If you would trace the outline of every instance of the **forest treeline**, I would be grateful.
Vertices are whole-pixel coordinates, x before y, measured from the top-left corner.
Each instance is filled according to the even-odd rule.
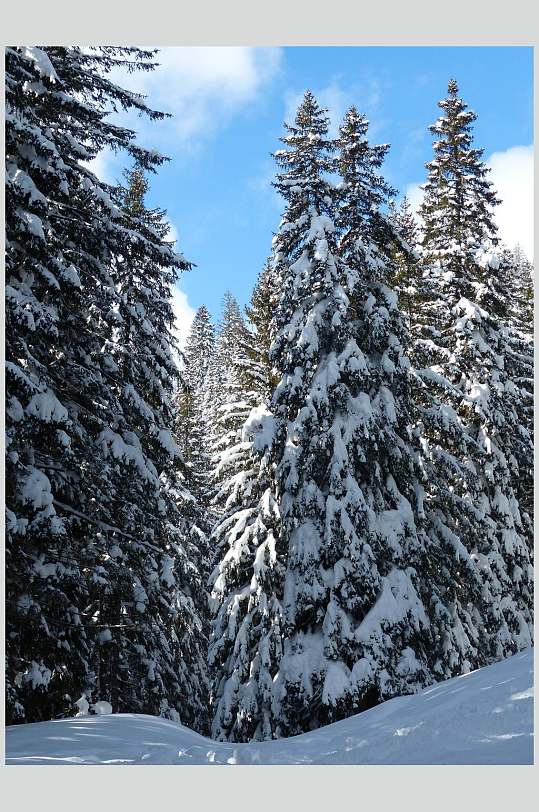
[[[347,111],[336,138],[330,138],[328,114],[307,90],[276,151],[274,186],[284,200],[282,217],[245,310],[227,293],[217,324],[204,305],[197,310],[183,352],[176,347],[171,287],[192,265],[169,239],[166,212],[146,204],[151,176],[167,159],[138,145],[135,132],[110,120],[110,111],[135,110],[153,120],[165,116],[111,80],[111,70],[153,70],[155,52],[123,47],[8,47],[6,53],[6,708],[10,724],[74,715],[101,701],[116,711],[163,715],[220,739],[243,741],[295,735],[495,661],[533,644],[533,267],[519,248],[507,248],[497,236],[494,213],[499,201],[472,135],[474,117],[452,79],[440,104],[419,218],[382,176],[388,146],[370,143],[367,118],[353,106]],[[128,154],[131,168],[112,186],[97,178],[89,163],[104,148]]]

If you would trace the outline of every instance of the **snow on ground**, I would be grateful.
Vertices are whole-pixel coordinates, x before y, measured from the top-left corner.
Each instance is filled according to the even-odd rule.
[[[363,713],[302,736],[262,743],[236,744],[222,743],[203,737],[184,727],[157,717],[127,714],[90,716],[8,727],[6,733],[6,764],[528,764],[533,763],[533,648],[499,663],[430,687],[418,695],[399,697]]]

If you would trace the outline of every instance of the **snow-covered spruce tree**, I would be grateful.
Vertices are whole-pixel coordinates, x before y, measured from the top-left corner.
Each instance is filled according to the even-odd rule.
[[[105,144],[137,153],[148,163],[150,159],[132,143],[133,132],[107,123],[102,104],[91,99],[98,96],[123,108],[145,108],[141,100],[113,86],[94,70],[98,64],[105,69],[126,61],[149,65],[150,55],[124,49],[107,49],[91,56],[74,49],[20,47],[6,50],[6,264],[7,526],[6,573],[8,721],[33,721],[65,713],[90,678],[89,650],[95,633],[83,613],[87,598],[87,582],[82,570],[94,561],[87,548],[88,521],[80,514],[89,508],[89,481],[100,464],[88,450],[99,428],[108,398],[101,349],[107,331],[106,314],[115,296],[107,264],[120,241],[115,231],[117,210],[106,189],[79,161],[91,159]]]
[[[225,294],[224,310],[217,342],[216,365],[217,392],[215,398],[214,458],[213,481],[216,490],[213,501],[217,510],[224,507],[222,485],[228,490],[234,477],[233,472],[239,473],[242,468],[241,458],[249,445],[241,440],[242,428],[252,409],[266,403],[269,397],[271,370],[268,357],[270,342],[269,332],[272,300],[267,267],[260,275],[253,291],[250,306],[246,306],[247,323],[242,315],[237,302],[229,293]]]
[[[534,267],[519,244],[511,250],[505,249],[503,253],[504,264],[511,268],[510,274],[512,293],[512,307],[513,317],[512,322],[515,327],[525,335],[533,336],[533,314],[534,292],[533,288],[534,274]]]
[[[245,740],[271,738],[273,730],[271,706],[271,685],[281,650],[279,586],[282,581],[282,572],[276,561],[275,543],[278,538],[279,517],[269,488],[270,462],[252,442],[269,417],[266,408],[269,386],[269,302],[270,288],[268,274],[263,270],[256,284],[247,313],[250,320],[249,330],[244,324],[234,335],[235,353],[230,357],[225,395],[232,407],[225,409],[225,431],[214,471],[215,494],[214,503],[221,515],[212,535],[216,565],[210,580],[212,590],[211,607],[214,614],[209,649],[211,692],[212,735],[220,739]]]
[[[498,319],[504,347],[504,369],[508,378],[505,387],[510,396],[511,406],[515,411],[517,429],[516,434],[505,439],[514,447],[517,465],[510,455],[509,465],[522,519],[528,526],[527,535],[532,539],[533,513],[533,402],[533,267],[518,246],[513,251],[503,247],[495,257],[496,271],[490,275],[487,283],[479,291],[478,302]]]
[[[392,257],[396,270],[394,278],[390,280],[392,286],[398,294],[400,308],[407,316],[409,326],[417,321],[421,308],[421,281],[422,269],[419,249],[420,245],[420,235],[419,226],[408,198],[404,196],[398,209],[392,200],[389,206],[389,219],[398,238],[393,244]]]
[[[243,483],[246,465],[251,466],[250,443],[242,439],[243,427],[252,410],[268,402],[270,384],[269,345],[270,302],[261,298],[270,291],[264,271],[259,277],[252,294],[250,306],[245,308],[249,321],[247,325],[236,301],[230,294],[226,294],[222,326],[217,343],[217,364],[219,379],[219,393],[217,403],[212,479],[214,487],[213,505],[218,513],[226,513],[232,492]]]
[[[281,537],[288,550],[284,591],[284,653],[275,687],[275,702],[279,709],[279,732],[289,736],[356,712],[392,695],[412,691],[429,682],[425,650],[428,640],[428,621],[418,593],[417,571],[422,565],[422,550],[414,518],[418,488],[416,462],[407,426],[409,405],[408,362],[401,347],[406,328],[394,293],[383,282],[391,276],[389,249],[395,233],[379,209],[392,192],[378,172],[388,147],[368,145],[366,120],[351,107],[339,131],[337,166],[343,182],[337,191],[325,174],[334,168],[325,115],[308,92],[284,141],[288,148],[275,156],[282,169],[275,184],[288,204],[273,248],[283,287],[275,319],[276,336],[270,357],[282,376],[270,405],[275,419],[276,494],[281,513]]]
[[[236,450],[241,437],[241,430],[253,404],[246,391],[241,373],[246,359],[243,346],[247,329],[237,301],[228,291],[225,295],[221,327],[217,338],[215,370],[216,374],[216,396],[213,408],[215,415],[211,432],[213,437],[212,448],[212,464],[211,479],[213,490],[212,504],[217,514],[222,514],[226,509],[226,500],[225,493],[229,486],[230,477],[237,468]]]
[[[221,497],[224,502],[224,515],[212,533],[217,563],[210,579],[211,591],[210,610],[213,616],[209,647],[209,660],[211,691],[212,736],[219,740],[245,741],[269,739],[275,736],[276,723],[273,705],[273,682],[282,654],[281,604],[284,572],[282,562],[285,552],[279,542],[279,512],[272,491],[272,460],[267,451],[267,440],[271,427],[271,417],[264,406],[254,407],[242,429],[241,440],[231,451],[234,456],[234,469],[223,483]]]
[[[215,352],[215,331],[210,314],[205,305],[201,305],[195,314],[182,355],[183,365],[177,398],[178,422],[178,437],[184,458],[198,471],[207,472],[209,467],[209,449],[207,439],[208,421],[210,416],[214,391],[213,380]]]
[[[96,694],[120,711],[136,711],[171,716],[204,730],[206,709],[205,657],[206,639],[201,617],[206,610],[199,567],[199,552],[189,537],[188,517],[180,514],[174,492],[181,483],[181,457],[171,432],[174,416],[171,400],[178,371],[173,355],[171,287],[187,263],[165,240],[169,228],[163,211],[145,207],[148,183],[140,166],[126,172],[126,186],[113,190],[124,216],[127,235],[121,253],[113,257],[111,270],[119,300],[114,312],[114,331],[106,347],[111,358],[109,383],[119,408],[111,421],[97,438],[106,462],[106,474],[111,486],[107,521],[121,528],[125,538],[118,538],[113,551],[106,549],[100,577],[91,591],[91,607],[101,625],[96,671]]]
[[[411,353],[420,385],[418,398],[425,467],[433,472],[425,508],[434,527],[438,527],[439,549],[431,548],[441,559],[431,558],[434,612],[440,626],[439,657],[434,668],[440,679],[488,662],[530,645],[532,628],[532,541],[527,522],[523,521],[513,483],[526,458],[532,458],[531,444],[517,419],[521,395],[510,374],[514,350],[508,331],[508,301],[495,252],[496,231],[491,208],[498,202],[487,176],[488,169],[481,160],[482,151],[472,147],[471,126],[476,117],[459,97],[456,82],[450,81],[447,98],[438,103],[444,113],[430,129],[436,138],[421,210],[424,225],[423,254],[430,266],[423,284],[422,316]],[[457,556],[459,570],[447,565]]]
[[[226,454],[229,447],[235,444],[238,433],[249,410],[243,396],[243,387],[237,372],[241,346],[246,329],[245,321],[237,301],[227,290],[224,295],[222,311],[216,338],[214,359],[212,365],[212,396],[206,429],[206,440],[211,450],[211,478],[214,488],[222,477],[216,471],[220,468],[221,454]]]
[[[510,315],[509,320],[513,344],[516,351],[508,371],[521,393],[519,408],[521,422],[533,439],[533,322],[534,300],[533,282],[534,272],[533,264],[529,261],[521,247],[517,244],[512,250],[503,249],[500,259],[500,275],[509,287],[509,293],[507,300]],[[529,475],[518,478],[517,487],[524,486],[527,492],[524,498],[527,512],[533,517],[533,460],[529,459]]]
[[[262,495],[230,518],[228,547],[216,572],[214,595],[217,613],[209,655],[222,666],[214,718],[214,735],[237,740],[296,734],[363,709],[394,693],[411,690],[428,682],[424,651],[428,622],[415,586],[417,564],[421,553],[414,522],[416,480],[413,455],[402,424],[406,422],[406,367],[398,337],[404,328],[394,294],[377,279],[389,260],[374,240],[392,232],[388,224],[369,203],[384,196],[379,177],[366,171],[368,162],[377,160],[379,148],[364,149],[365,129],[355,111],[351,111],[341,132],[343,189],[339,196],[328,176],[335,168],[326,115],[308,92],[283,140],[287,148],[275,153],[282,170],[274,183],[288,204],[275,239],[273,276],[279,286],[270,359],[280,377],[271,399],[271,415],[261,414],[251,423],[264,477]],[[360,189],[369,198],[352,201]],[[344,264],[343,252],[353,256],[352,264]],[[352,233],[359,221],[363,231]]]
[[[180,380],[175,399],[176,415],[175,432],[186,466],[186,485],[197,503],[199,515],[199,526],[206,535],[210,532],[214,520],[209,510],[212,495],[211,476],[211,462],[215,415],[215,404],[217,397],[216,342],[215,331],[210,314],[205,305],[200,305],[193,320],[182,355],[183,367],[180,374]]]
[[[7,619],[7,714],[9,721],[34,721],[71,713],[83,690],[90,695],[97,681],[93,666],[98,634],[104,642],[110,632],[110,622],[103,624],[91,601],[96,587],[110,582],[110,558],[144,542],[119,526],[114,489],[117,471],[124,465],[134,470],[139,459],[138,438],[104,444],[104,432],[113,431],[123,409],[116,392],[121,384],[110,346],[120,302],[113,265],[131,243],[143,246],[145,239],[113,198],[113,191],[84,165],[106,147],[125,151],[144,168],[151,169],[164,159],[136,145],[133,132],[108,121],[109,108],[137,109],[155,119],[163,116],[146,108],[142,98],[111,83],[106,74],[117,66],[146,70],[153,68],[153,53],[129,48],[110,48],[17,47],[6,51],[6,224],[7,498],[6,597]],[[156,544],[154,552],[164,584],[171,580],[170,553]],[[183,266],[172,250],[161,246],[160,261],[178,270]],[[133,594],[133,603],[147,604],[150,598]],[[167,676],[168,686],[177,686],[177,673]],[[152,235],[152,252],[161,241]]]
[[[449,456],[437,458],[427,454],[421,454],[422,485],[426,487],[423,502],[422,532],[427,551],[421,575],[421,595],[431,617],[430,667],[437,678],[443,678],[468,670],[477,660],[477,643],[482,623],[478,608],[481,586],[476,567],[471,556],[455,534],[451,516],[461,517],[462,507],[447,488],[447,480],[455,473],[454,463]],[[398,210],[392,201],[389,207],[389,217],[398,239],[394,241],[391,255],[397,272],[390,280],[398,295],[400,306],[406,316],[409,332],[409,344],[412,355],[415,337],[421,338],[424,328],[430,324],[429,315],[424,303],[429,297],[428,269],[420,245],[421,233],[408,200],[405,196]],[[422,377],[412,375],[412,399],[415,405],[430,402],[429,382]],[[423,424],[421,409],[413,409],[412,422],[415,439],[422,445]],[[440,510],[441,494],[448,494],[452,510]]]
[[[249,329],[243,333],[242,347],[244,355],[242,377],[246,391],[253,393],[256,404],[261,403],[267,403],[276,381],[269,358],[269,351],[271,344],[271,325],[276,299],[276,290],[274,282],[271,259],[268,259],[258,277],[252,293],[250,303],[245,308]]]
[[[510,323],[515,350],[509,371],[514,382],[520,392],[519,400],[517,404],[520,422],[526,429],[533,442],[534,430],[533,364],[534,348],[534,292],[533,288],[534,268],[518,244],[507,257],[505,251],[502,257],[502,268],[508,268],[511,280],[511,311],[512,317]],[[533,525],[533,460],[530,456],[527,461],[523,459],[522,471],[516,475],[516,488],[519,493],[519,503],[527,512]]]
[[[222,312],[216,341],[217,369],[217,383],[218,388],[223,384],[226,378],[226,368],[231,359],[235,357],[239,346],[245,325],[243,316],[236,298],[228,291],[226,291],[223,298]]]

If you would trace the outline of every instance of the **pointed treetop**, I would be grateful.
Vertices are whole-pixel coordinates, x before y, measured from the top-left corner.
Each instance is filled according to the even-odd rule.
[[[289,204],[285,217],[289,221],[295,221],[308,212],[311,206],[320,214],[329,214],[334,194],[333,189],[324,173],[332,173],[334,167],[331,153],[336,149],[333,140],[328,137],[330,121],[326,110],[319,105],[311,92],[307,90],[297,110],[294,124],[284,124],[286,134],[279,139],[288,148],[275,151],[274,157],[281,170],[272,184]]]
[[[359,235],[364,239],[382,241],[391,239],[386,218],[381,215],[379,207],[387,205],[396,193],[379,172],[389,149],[389,144],[371,144],[368,139],[368,120],[353,105],[347,112],[339,131],[339,137],[335,143],[338,150],[337,167],[342,180],[341,194],[343,198],[340,213],[341,218],[346,224],[341,246],[356,246]]]
[[[342,140],[347,138],[357,142],[366,142],[366,135],[368,130],[369,122],[365,115],[361,114],[354,105],[347,110],[342,123],[339,128],[339,133]]]
[[[482,160],[483,149],[474,148],[472,126],[477,117],[462,98],[456,96],[458,89],[456,81],[451,79],[448,86],[449,95],[437,104],[445,112],[428,128],[435,137],[433,145],[433,159],[426,164],[428,175],[423,202],[420,211],[424,226],[423,245],[428,247],[431,254],[447,261],[447,251],[457,247],[462,256],[458,259],[454,250],[452,262],[455,268],[463,269],[463,255],[467,254],[469,266],[474,266],[472,254],[489,240],[495,245],[497,227],[491,209],[500,202],[488,176],[490,169]]]
[[[351,105],[346,112],[344,118],[343,123],[343,127],[350,123],[354,123],[363,126],[367,129],[370,123],[365,114],[359,112],[359,111],[355,105]]]
[[[231,292],[227,289],[223,296],[222,308],[224,317],[231,316],[235,316],[240,313],[240,309],[237,300]]]
[[[149,187],[148,181],[145,175],[144,168],[138,164],[129,169],[125,169],[123,173],[126,183],[126,187],[124,197],[124,204],[127,211],[131,214],[136,215],[141,213],[144,208],[144,199]]]
[[[448,93],[453,96],[457,94],[458,92],[458,85],[456,80],[454,79],[450,79],[448,83]]]
[[[297,110],[295,118],[295,124],[297,128],[310,130],[313,129],[320,132],[326,133],[329,128],[329,120],[326,108],[321,107],[311,91],[307,90]]]
[[[195,315],[195,319],[199,321],[209,321],[211,318],[210,314],[205,304],[201,304],[198,308]]]
[[[367,137],[369,122],[365,115],[360,113],[355,106],[351,106],[347,111],[339,130],[340,137],[338,143],[341,153],[341,164],[346,155],[350,156],[355,155],[355,159],[359,159],[358,150],[362,154],[365,161],[373,167],[379,168],[382,164],[389,149],[389,144],[374,145],[369,143]]]

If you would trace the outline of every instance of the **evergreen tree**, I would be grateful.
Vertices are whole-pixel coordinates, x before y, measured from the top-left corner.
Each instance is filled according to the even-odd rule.
[[[269,264],[257,280],[247,312],[251,329],[239,323],[231,342],[235,348],[234,354],[228,354],[229,360],[222,436],[214,474],[216,489],[214,503],[219,506],[221,515],[212,535],[216,565],[210,581],[212,587],[211,608],[215,614],[209,648],[209,659],[211,680],[212,736],[221,739],[271,738],[271,664],[280,653],[279,605],[272,594],[273,566],[266,568],[266,559],[272,565],[275,557],[272,542],[277,536],[278,519],[268,486],[267,464],[253,444],[257,429],[268,417],[265,406],[269,388],[269,347],[270,297]],[[254,552],[259,557],[256,572],[252,577],[248,567]],[[258,653],[251,649],[251,639],[261,641]],[[249,652],[254,656],[254,669],[251,680],[248,671],[251,667]],[[263,493],[266,498],[261,511],[259,503]],[[238,594],[243,596],[243,604],[238,601]]]
[[[173,356],[171,287],[177,279],[177,267],[189,267],[180,254],[171,267],[171,246],[165,242],[168,227],[163,210],[146,208],[145,201],[148,183],[141,168],[136,167],[126,173],[126,187],[114,190],[135,238],[125,244],[121,255],[114,257],[112,272],[119,300],[114,316],[115,328],[109,348],[115,375],[109,380],[119,408],[111,424],[105,427],[98,439],[106,456],[108,480],[114,484],[108,508],[111,520],[134,538],[130,544],[114,544],[114,554],[105,555],[101,576],[91,597],[101,625],[110,624],[100,637],[96,690],[100,698],[109,700],[114,710],[138,710],[175,717],[203,729],[206,710],[205,652],[206,640],[202,617],[206,610],[198,567],[199,551],[190,538],[187,517],[182,517],[175,494],[179,482],[180,451],[172,437],[173,412],[171,399],[178,372]]]
[[[370,204],[385,199],[385,185],[373,170],[385,148],[365,148],[365,122],[351,109],[341,130],[339,166],[344,177],[340,196],[330,178],[336,167],[327,133],[328,120],[311,93],[307,93],[283,140],[287,148],[275,154],[281,170],[275,182],[287,205],[274,245],[274,274],[278,297],[270,359],[280,377],[271,400],[271,414],[254,414],[249,428],[255,428],[253,446],[260,458],[259,492],[223,528],[223,549],[213,591],[215,617],[210,657],[220,665],[213,735],[237,740],[292,735],[355,712],[385,697],[424,685],[429,678],[425,668],[426,616],[416,590],[416,570],[421,552],[414,520],[416,485],[413,453],[406,434],[406,364],[398,336],[404,331],[395,296],[380,280],[388,263],[390,225]]]
[[[98,517],[89,503],[95,489],[89,485],[100,464],[90,452],[108,400],[104,376],[107,355],[101,352],[107,329],[107,314],[115,295],[108,262],[120,243],[121,224],[107,188],[79,163],[93,157],[106,145],[136,154],[148,166],[159,161],[134,145],[132,131],[110,125],[105,118],[104,102],[148,112],[141,99],[114,86],[97,69],[106,74],[113,66],[130,62],[133,67],[151,67],[151,54],[129,49],[105,49],[91,55],[67,48],[8,48],[6,54],[6,251],[7,495],[6,597],[8,624],[7,648],[8,720],[49,718],[67,711],[91,676],[90,651],[95,633],[83,614],[88,588],[82,569],[95,561],[92,551],[87,549],[88,529],[95,531]],[[93,513],[89,520],[80,514]]]
[[[254,287],[250,306],[246,307],[249,325],[245,323],[236,301],[229,294],[225,299],[223,325],[218,341],[218,364],[222,378],[220,397],[216,422],[216,439],[214,443],[213,474],[214,493],[213,502],[215,510],[223,516],[228,514],[231,504],[233,511],[237,505],[240,493],[244,492],[246,479],[254,475],[251,442],[243,437],[243,428],[253,409],[257,410],[268,401],[270,382],[269,359],[269,326],[270,318],[267,300],[262,301],[263,295],[269,293],[267,276],[263,271]],[[219,535],[214,540],[220,546]]]
[[[235,443],[239,431],[249,410],[244,398],[243,386],[238,373],[240,356],[242,352],[241,347],[246,328],[244,319],[237,301],[228,290],[224,296],[222,313],[215,345],[215,354],[212,366],[212,389],[213,395],[206,435],[208,444],[211,450],[213,482],[215,486],[221,477],[217,472],[222,455],[227,456],[227,449]]]
[[[217,364],[218,370],[221,375],[219,382],[222,384],[226,378],[226,368],[228,360],[236,355],[240,342],[244,327],[244,319],[237,301],[230,291],[226,291],[224,295],[222,313],[219,328],[219,332],[217,342],[217,353],[219,357]]]
[[[187,646],[183,668],[175,659],[180,646],[156,628],[162,620],[180,637],[197,622],[175,574],[186,554],[177,535],[170,543],[154,531],[171,518],[156,468],[170,451],[163,412],[155,420],[156,434],[141,438],[133,429],[145,410],[129,388],[126,358],[118,358],[114,339],[125,327],[119,315],[139,306],[145,297],[138,283],[130,288],[122,257],[131,256],[175,274],[187,264],[116,197],[115,189],[99,181],[85,164],[106,147],[125,151],[144,169],[151,170],[165,159],[136,145],[133,132],[108,121],[109,108],[136,109],[154,119],[164,116],[147,108],[141,97],[113,84],[107,76],[113,68],[153,69],[153,52],[130,48],[17,48],[6,49],[6,164],[7,482],[7,714],[10,721],[34,721],[72,713],[82,693],[99,700],[101,656],[97,653],[112,640],[122,679],[127,679],[126,661],[133,658],[144,666],[142,679],[130,672],[129,697],[138,699],[135,708],[172,715],[178,713],[178,684],[184,693],[197,697],[196,677],[190,678]],[[165,328],[169,322],[168,302],[154,299],[170,277],[164,272],[147,298],[153,303],[147,342],[135,348],[148,358],[148,341],[163,357]],[[140,492],[142,479],[151,490],[159,520],[147,529],[132,496],[125,505],[119,487],[131,475],[133,491]],[[157,365],[142,375],[142,363],[132,377],[148,402],[147,428],[152,407],[149,380]],[[147,653],[132,650],[141,631],[136,624],[147,612],[151,629]],[[122,585],[125,614],[112,587],[119,572],[125,573]],[[153,656],[164,664],[151,677]],[[151,593],[145,587],[155,575]]]
[[[534,434],[533,355],[533,266],[526,257],[518,244],[513,250],[503,249],[499,257],[497,293],[501,303],[499,310],[501,320],[505,323],[504,336],[509,352],[505,364],[506,372],[515,389],[511,392],[514,406],[518,419],[518,431],[520,435],[520,449],[518,465],[512,466],[513,478],[513,486],[517,494],[520,509],[526,513],[524,520],[529,526],[529,533],[531,538],[534,511],[533,486],[533,456],[531,452]]]
[[[259,275],[252,294],[250,304],[245,308],[248,321],[249,330],[243,333],[243,351],[245,358],[243,364],[242,379],[246,390],[253,393],[253,405],[269,401],[270,394],[277,383],[269,356],[271,341],[271,324],[276,298],[271,259],[268,259]]]
[[[246,398],[241,372],[245,358],[243,348],[246,326],[237,302],[228,291],[225,296],[221,328],[217,341],[216,362],[218,394],[214,406],[215,419],[212,428],[213,437],[212,478],[214,493],[212,501],[216,511],[220,513],[227,508],[225,494],[229,486],[229,479],[237,465],[235,450],[241,437],[241,429],[249,413],[251,406]]]
[[[279,332],[272,350],[275,365],[284,372],[271,406],[281,424],[281,457],[278,470],[283,535],[287,538],[289,555],[285,587],[286,642],[281,693],[284,729],[291,733],[354,713],[391,695],[415,690],[430,680],[426,667],[427,619],[418,594],[418,571],[422,564],[422,551],[415,520],[418,487],[416,461],[408,430],[409,408],[408,363],[402,349],[407,334],[394,292],[385,284],[394,271],[388,256],[396,235],[380,209],[393,192],[377,172],[389,147],[368,145],[366,119],[351,107],[339,131],[337,167],[343,181],[336,201],[330,185],[319,192],[309,177],[309,194],[303,194],[309,218],[297,236],[285,225],[277,236],[276,254],[285,265],[283,291],[276,318]],[[294,187],[287,187],[296,163],[290,153],[279,162],[288,170],[277,177],[290,212],[295,204]],[[312,142],[324,150],[319,110],[306,98],[308,115],[321,137]],[[325,158],[317,166],[317,177],[324,178]],[[294,213],[295,224],[305,223],[301,216]]]
[[[209,445],[207,439],[207,432],[213,403],[212,398],[215,392],[213,379],[215,366],[215,333],[210,314],[205,305],[201,305],[195,314],[183,353],[184,368],[181,374],[181,379],[178,395],[178,435],[183,455],[196,472],[200,487],[209,469]]]
[[[533,336],[533,308],[534,294],[533,290],[534,270],[533,264],[529,261],[520,245],[517,244],[512,250],[504,249],[503,254],[504,266],[509,269],[510,277],[512,313],[512,325],[525,336]]]
[[[469,292],[474,290],[466,285],[467,280],[466,268],[476,263],[476,252],[484,250],[486,242],[497,243],[496,228],[491,209],[500,203],[487,177],[489,170],[481,159],[484,151],[473,147],[472,125],[477,116],[458,95],[458,86],[455,80],[449,80],[447,97],[438,103],[443,113],[429,129],[436,139],[433,145],[434,157],[427,165],[428,177],[424,189],[424,197],[420,212],[423,222],[423,246],[430,260],[443,261],[446,268],[458,277],[460,285]]]
[[[282,653],[281,605],[283,570],[281,562],[282,550],[279,544],[279,513],[271,488],[272,465],[264,441],[267,429],[271,427],[271,417],[264,406],[254,407],[242,429],[241,441],[230,450],[234,458],[234,467],[223,482],[221,498],[224,502],[224,514],[212,533],[217,563],[210,578],[211,590],[210,608],[213,618],[209,647],[209,663],[211,686],[210,710],[212,718],[212,737],[221,740],[246,741],[272,738],[275,733],[275,718],[272,702],[273,681]]]
[[[419,226],[408,199],[405,195],[398,209],[392,201],[389,206],[389,219],[397,237],[393,247],[392,258],[396,268],[396,272],[391,282],[399,297],[399,305],[407,317],[409,326],[417,321],[421,307],[421,276],[422,270],[419,250],[420,244],[420,237]]]
[[[434,668],[441,679],[497,659],[530,644],[532,608],[531,538],[520,511],[512,482],[522,462],[526,441],[518,421],[519,392],[512,386],[508,372],[514,352],[508,333],[507,294],[499,268],[492,208],[498,201],[487,177],[487,168],[481,160],[482,151],[472,147],[471,126],[476,117],[459,97],[456,82],[450,81],[447,98],[438,104],[444,113],[430,129],[436,137],[421,212],[424,224],[423,253],[430,266],[422,284],[425,294],[412,357],[418,373],[419,428],[430,485],[426,505],[434,543],[431,547],[432,609],[439,627],[439,657]]]

